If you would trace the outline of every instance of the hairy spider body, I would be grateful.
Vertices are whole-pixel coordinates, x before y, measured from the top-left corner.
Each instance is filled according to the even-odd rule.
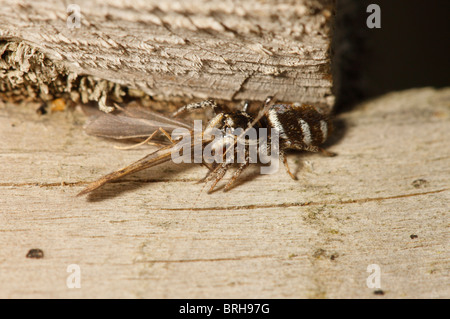
[[[320,148],[319,145],[325,142],[329,134],[330,128],[330,122],[329,117],[322,113],[316,108],[310,105],[292,105],[280,104],[270,105],[273,97],[268,97],[264,103],[266,110],[262,115],[256,118],[247,112],[248,104],[246,103],[242,111],[230,111],[210,100],[187,105],[178,110],[174,115],[177,115],[183,112],[201,108],[211,108],[216,115],[209,123],[208,128],[215,128],[220,130],[224,133],[223,144],[224,151],[232,143],[236,142],[236,135],[231,136],[228,132],[238,128],[246,129],[252,127],[257,129],[262,127],[274,129],[278,131],[279,141],[279,155],[285,166],[287,172],[294,180],[296,178],[289,169],[285,153],[287,149],[302,150],[316,152],[320,151],[329,156],[336,155]],[[204,180],[213,182],[208,192],[213,191],[217,183],[223,178],[227,171],[234,162],[222,161],[222,163],[213,163],[213,168]],[[229,189],[239,176],[250,163],[250,157],[246,148],[245,158],[238,167],[232,177],[226,185],[225,190]],[[270,144],[268,143],[266,147],[270,152]],[[269,134],[267,143],[271,137]],[[258,143],[258,139],[252,142]]]
[[[295,106],[280,104],[273,106],[269,109],[267,119],[271,127],[276,128],[279,132],[281,149],[291,149],[317,151],[319,145],[325,142],[328,136],[329,125],[329,121],[328,117],[317,111],[317,109],[309,105]]]

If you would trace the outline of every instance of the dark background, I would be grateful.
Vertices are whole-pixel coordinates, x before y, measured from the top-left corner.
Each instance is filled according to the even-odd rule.
[[[387,92],[411,88],[428,86],[439,87],[450,86],[450,0],[374,0],[370,1],[362,0],[337,0],[333,42],[333,64],[335,79],[335,91],[337,98],[337,110],[345,110],[361,100],[378,96]],[[372,3],[377,4],[381,7],[381,29],[369,29],[366,24],[367,17],[371,14],[366,12],[367,6]]]

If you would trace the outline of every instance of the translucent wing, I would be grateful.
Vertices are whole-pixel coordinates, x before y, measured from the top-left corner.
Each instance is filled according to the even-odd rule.
[[[106,113],[90,109],[84,109],[85,113],[97,112],[90,119],[85,127],[85,131],[91,135],[117,139],[146,138],[150,136],[156,131],[162,129],[169,133],[178,128],[182,128],[186,129],[186,134],[193,136],[193,127],[186,122],[167,117],[140,107],[134,106],[123,108],[117,106],[117,110],[112,113]],[[116,180],[126,175],[148,168],[158,165],[170,160],[173,152],[181,149],[188,148],[192,150],[193,146],[193,141],[190,137],[189,139],[179,141],[168,146],[163,147],[154,152],[149,154],[132,164],[119,170],[106,175],[88,185],[78,196],[86,194],[100,187],[106,183]]]
[[[85,127],[86,134],[97,136],[116,139],[145,138],[151,135],[152,133],[161,128],[170,134],[175,128],[184,128],[191,130],[193,126],[184,121],[167,117],[158,113],[136,106],[132,106],[125,108],[121,108],[111,113],[97,112],[97,114],[91,117]]]

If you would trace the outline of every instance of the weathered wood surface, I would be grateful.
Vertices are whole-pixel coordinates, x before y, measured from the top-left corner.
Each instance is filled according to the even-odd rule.
[[[21,1],[1,0],[0,5],[0,39],[16,39],[38,49],[52,59],[54,63],[63,65],[74,74],[86,74],[141,90],[150,95],[166,99],[173,97],[262,100],[276,93],[280,100],[302,102],[333,104],[332,85],[330,66],[331,21],[334,7],[332,0],[270,1],[185,0],[181,1],[133,1],[132,5],[128,2],[119,0],[97,1],[88,0],[76,1],[81,11],[80,28],[71,29],[67,25],[68,16],[66,3],[57,0],[47,1]]]
[[[449,230],[448,226],[450,165],[450,88],[437,91],[427,88],[390,94],[362,105],[354,111],[340,116],[336,139],[328,148],[339,155],[331,159],[315,154],[291,154],[289,160],[292,170],[298,169],[298,181],[291,180],[283,169],[272,175],[259,175],[257,170],[247,172],[247,179],[228,192],[217,191],[208,196],[197,181],[206,173],[200,166],[167,164],[161,168],[144,171],[105,187],[89,197],[74,197],[89,181],[142,157],[147,148],[126,151],[113,149],[114,142],[81,134],[84,117],[79,111],[38,116],[31,107],[4,105],[0,110],[0,228],[0,298],[33,297],[228,298],[342,298],[346,297],[391,298],[449,298]],[[386,293],[382,297],[366,286],[368,264],[378,264],[381,269],[381,289]],[[75,263],[81,268],[81,288],[66,288],[67,266]],[[25,258],[30,248],[41,248],[46,256],[42,259]]]

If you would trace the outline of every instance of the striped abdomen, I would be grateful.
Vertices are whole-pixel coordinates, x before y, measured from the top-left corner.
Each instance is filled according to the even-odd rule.
[[[279,132],[280,144],[287,148],[303,150],[313,148],[325,142],[329,134],[330,129],[329,118],[325,115],[317,111],[313,106],[307,105],[298,106],[277,104],[279,105],[274,105],[269,109],[267,119],[271,128],[276,128]]]

